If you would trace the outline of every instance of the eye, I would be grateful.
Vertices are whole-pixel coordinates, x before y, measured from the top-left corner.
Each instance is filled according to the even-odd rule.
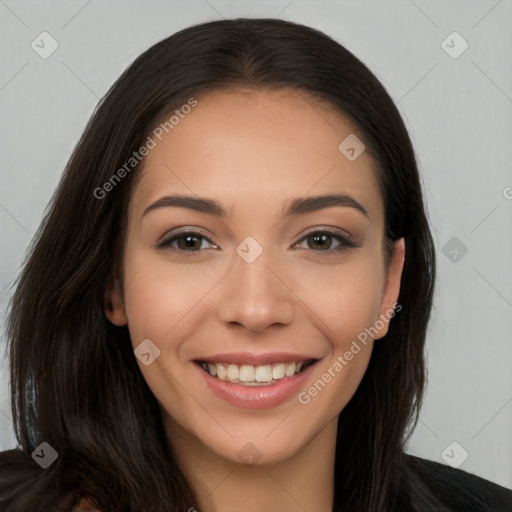
[[[312,241],[312,243],[308,244],[310,249],[314,250],[316,252],[324,252],[329,253],[335,251],[340,251],[346,248],[352,248],[359,247],[351,239],[338,232],[327,230],[317,230],[309,233],[298,242],[294,246],[303,241]],[[332,245],[332,239],[338,240],[338,245],[333,248]]]
[[[164,248],[168,248],[182,253],[188,256],[192,256],[201,251],[201,249],[205,249],[202,241],[206,241],[211,244],[216,248],[218,247],[210,241],[207,237],[200,233],[193,231],[183,231],[185,232],[171,234],[166,236],[157,243],[157,248],[163,249]],[[173,244],[177,243],[177,247]]]
[[[157,244],[157,248],[162,249],[170,249],[186,256],[196,256],[203,250],[208,248],[203,245],[203,241],[211,244],[212,248],[219,248],[210,239],[201,233],[194,231],[184,231],[179,233],[172,233],[162,238]],[[347,248],[354,248],[359,246],[346,236],[339,232],[327,230],[317,230],[309,233],[291,247],[296,247],[302,242],[307,242],[308,248],[316,252],[321,252],[328,253],[340,251]],[[332,247],[333,239],[337,241],[339,245]]]

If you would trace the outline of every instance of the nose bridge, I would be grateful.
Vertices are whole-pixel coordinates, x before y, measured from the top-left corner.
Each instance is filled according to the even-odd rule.
[[[224,322],[241,324],[251,331],[260,331],[275,323],[286,324],[292,322],[294,311],[293,295],[287,286],[283,283],[284,279],[280,276],[274,260],[273,265],[270,250],[266,250],[252,237],[247,237],[238,246],[234,256],[232,269],[227,275],[222,287],[219,310],[219,319]]]

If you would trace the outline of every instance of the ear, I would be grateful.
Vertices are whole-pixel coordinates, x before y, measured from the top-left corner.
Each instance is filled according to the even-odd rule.
[[[383,337],[387,334],[389,327],[389,323],[394,314],[396,302],[397,303],[400,290],[400,284],[405,258],[405,239],[402,237],[394,243],[393,251],[387,274],[382,297],[379,318],[375,323],[375,328],[378,332],[374,339],[379,339]],[[402,307],[399,303],[395,309],[399,312]]]
[[[127,323],[127,318],[124,307],[124,301],[120,283],[115,277],[109,277],[105,290],[105,295],[104,308],[107,319],[113,324],[117,326],[125,326]]]

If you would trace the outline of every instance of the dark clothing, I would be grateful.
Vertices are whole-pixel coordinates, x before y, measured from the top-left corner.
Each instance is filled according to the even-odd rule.
[[[505,488],[485,479],[462,470],[453,468],[445,464],[424,459],[410,455],[406,455],[407,469],[407,476],[411,486],[410,491],[404,497],[408,508],[400,508],[398,512],[464,512],[512,512],[512,490]]]

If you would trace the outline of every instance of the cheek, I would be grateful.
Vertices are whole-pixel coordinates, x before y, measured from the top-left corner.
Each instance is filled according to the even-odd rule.
[[[134,251],[130,254],[127,250],[127,256],[125,260],[124,297],[129,329],[133,344],[138,340],[146,338],[158,340],[164,340],[176,328],[183,332],[197,317],[202,297],[213,287],[217,279],[214,271],[207,273],[202,265],[170,263],[163,258],[157,258],[145,251]]]
[[[338,414],[354,394],[365,372],[370,359],[373,345],[372,328],[379,319],[379,315],[383,280],[383,271],[378,256],[361,253],[360,257],[352,259],[348,265],[332,266],[327,273],[326,269],[312,273],[303,272],[301,278],[297,280],[301,288],[297,295],[306,298],[304,302],[313,313],[310,317],[328,341],[330,352],[312,387],[305,389],[299,403],[308,404],[317,415]]]
[[[335,348],[342,348],[362,331],[374,323],[378,318],[381,302],[384,278],[382,266],[378,255],[368,251],[360,251],[344,263],[337,265],[299,268],[295,273],[294,279],[296,284],[297,294],[318,319],[318,325],[325,333],[327,338],[331,340]]]

